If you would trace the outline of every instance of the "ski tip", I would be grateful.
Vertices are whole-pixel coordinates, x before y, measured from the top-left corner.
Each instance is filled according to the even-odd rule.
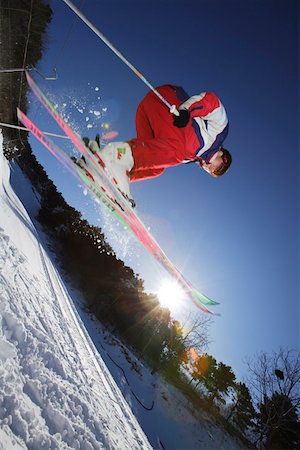
[[[221,314],[211,310],[211,309],[208,308],[202,305],[201,307],[197,302],[196,306],[204,312],[210,314],[212,316],[216,317],[220,317],[221,315]]]
[[[213,311],[206,306],[200,303],[199,301],[193,300],[195,306],[203,312],[211,315],[212,316],[220,316],[220,314]]]
[[[213,311],[208,307],[210,306],[214,306],[219,304],[219,303],[215,301],[210,299],[195,289],[192,289],[190,293],[191,294],[191,298],[196,307],[198,308],[205,313],[207,313],[213,316],[220,316],[220,314]]]
[[[195,289],[192,289],[192,295],[195,300],[196,301],[204,305],[219,305],[220,303],[216,301],[209,298]]]

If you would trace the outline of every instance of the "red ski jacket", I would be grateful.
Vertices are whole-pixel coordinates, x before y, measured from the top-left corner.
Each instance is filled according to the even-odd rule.
[[[158,176],[163,172],[165,168],[188,162],[197,162],[201,165],[202,160],[208,162],[221,146],[228,133],[228,121],[225,109],[216,95],[211,92],[206,92],[190,97],[186,93],[181,87],[170,85],[166,85],[156,88],[160,93],[171,105],[175,105],[177,109],[187,109],[190,114],[190,120],[186,127],[178,128],[173,125],[173,117],[166,106],[151,90],[145,97],[137,108],[136,117],[136,138],[129,141],[132,150],[134,161],[134,166],[130,174],[131,181],[137,181]]]

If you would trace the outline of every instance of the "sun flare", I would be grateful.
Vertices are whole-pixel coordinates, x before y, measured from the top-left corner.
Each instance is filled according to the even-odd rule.
[[[181,287],[174,281],[168,281],[164,280],[157,294],[159,300],[162,307],[167,307],[165,308],[173,309],[179,306],[184,297],[184,293]]]

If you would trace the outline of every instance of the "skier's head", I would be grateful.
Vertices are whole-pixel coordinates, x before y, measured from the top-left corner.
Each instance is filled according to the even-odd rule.
[[[204,162],[202,167],[208,172],[211,176],[218,177],[222,176],[229,168],[231,164],[232,160],[231,154],[230,154],[228,150],[223,147],[221,147],[218,151],[214,156],[209,163]]]

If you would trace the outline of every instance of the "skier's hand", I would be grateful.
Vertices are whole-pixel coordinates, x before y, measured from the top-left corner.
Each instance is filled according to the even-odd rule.
[[[173,115],[173,125],[179,128],[181,128],[185,127],[188,123],[190,118],[190,114],[188,110],[183,109],[179,109],[179,116]]]

